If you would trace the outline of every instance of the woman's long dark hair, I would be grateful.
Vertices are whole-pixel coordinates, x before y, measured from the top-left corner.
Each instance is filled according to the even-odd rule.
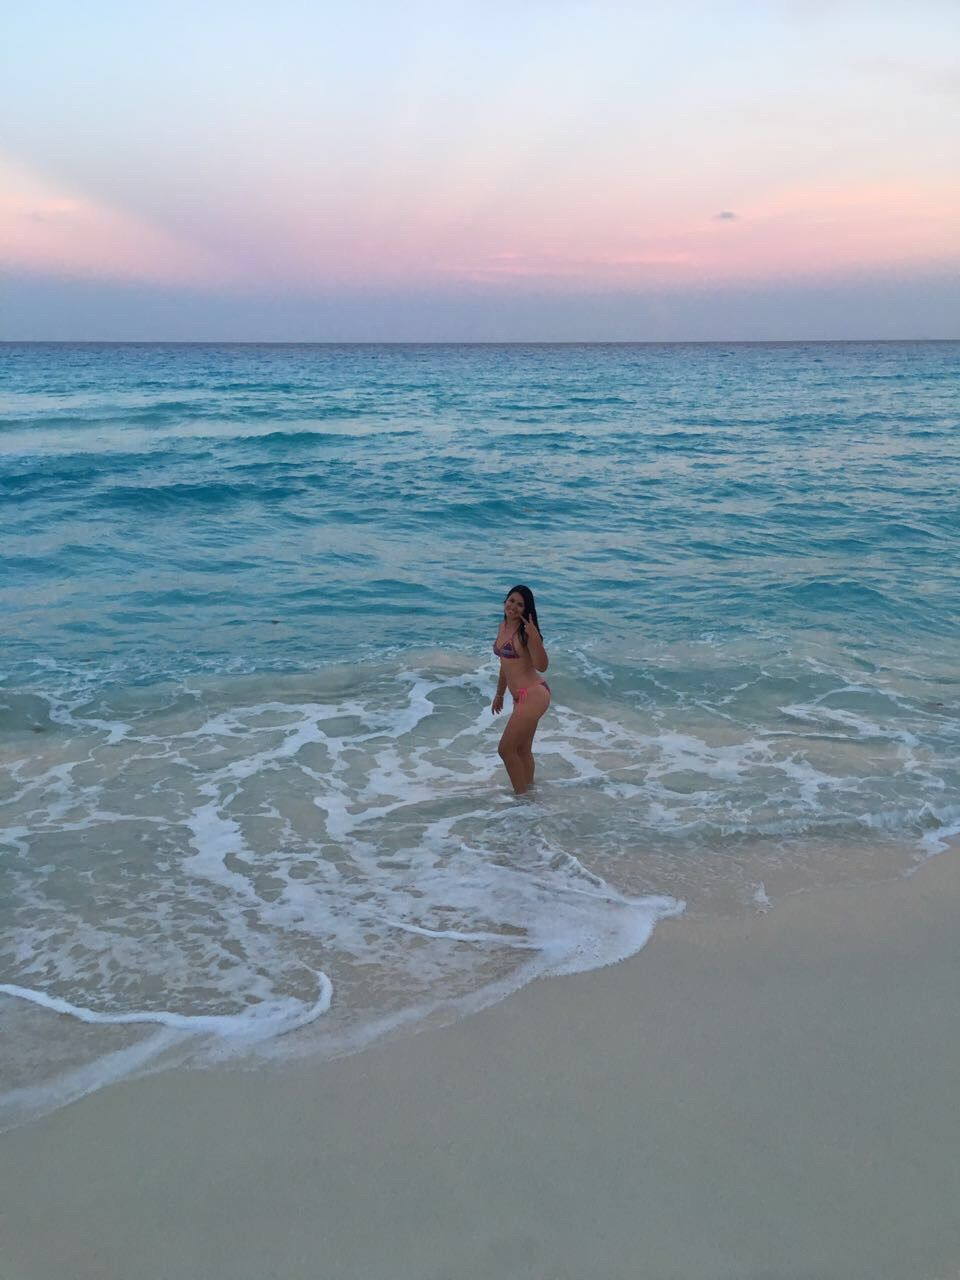
[[[504,598],[504,602],[514,593],[520,594],[524,602],[524,618],[531,618],[539,632],[540,626],[533,594],[528,586],[520,584],[513,587]],[[525,648],[527,644],[526,631],[522,617],[518,627],[518,637]]]

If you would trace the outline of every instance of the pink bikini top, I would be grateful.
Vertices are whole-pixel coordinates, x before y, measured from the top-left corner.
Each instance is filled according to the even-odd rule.
[[[503,647],[498,647],[495,639],[493,646],[493,651],[498,657],[506,659],[518,659],[525,656],[514,647],[511,640],[507,640]]]

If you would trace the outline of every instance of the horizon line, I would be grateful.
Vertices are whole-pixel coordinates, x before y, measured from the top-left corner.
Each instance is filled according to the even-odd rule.
[[[796,345],[800,344],[839,345],[850,344],[957,343],[960,339],[958,335],[949,337],[906,336],[902,337],[791,338],[627,339],[358,339],[120,339],[107,338],[87,339],[34,339],[0,338],[0,346],[54,345],[71,346],[83,345],[98,346],[110,345],[147,346],[301,346],[308,347],[331,346],[407,346],[412,347],[435,346],[468,346],[489,347],[512,346],[572,347],[577,346],[627,346],[716,345],[729,346],[752,345]]]

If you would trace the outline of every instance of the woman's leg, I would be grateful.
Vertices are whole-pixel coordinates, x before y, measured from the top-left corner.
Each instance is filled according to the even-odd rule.
[[[535,763],[532,751],[533,738],[536,730],[536,725],[534,725],[534,729],[527,740],[518,747],[518,754],[525,773],[526,783],[529,788],[534,783],[535,770]]]
[[[546,690],[538,685],[529,690],[524,702],[516,706],[501,738],[498,750],[516,794],[523,794],[533,782],[535,766],[532,754],[532,743],[539,720],[549,706],[550,697]]]
[[[527,790],[528,783],[526,766],[521,758],[508,727],[500,741],[498,751],[509,777],[515,793],[522,794]]]
[[[535,763],[531,748],[532,746],[532,740],[526,752],[521,752],[521,761],[525,770],[527,788],[533,785],[535,777]]]

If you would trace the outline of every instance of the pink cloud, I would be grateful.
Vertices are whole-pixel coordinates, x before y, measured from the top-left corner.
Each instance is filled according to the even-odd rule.
[[[224,283],[229,273],[209,255],[139,218],[84,196],[66,192],[0,159],[0,263],[3,267],[71,277],[136,281],[163,284],[199,284]]]
[[[459,281],[506,287],[512,282],[538,281],[564,288],[636,288],[648,283],[671,285],[792,278],[813,273],[823,277],[852,269],[911,267],[960,260],[960,184],[938,186],[837,184],[779,189],[754,202],[733,200],[736,218],[718,218],[713,202],[693,211],[690,190],[676,197],[671,210],[662,191],[648,213],[634,193],[601,191],[585,194],[573,209],[541,192],[531,201],[488,202],[472,215],[431,208],[427,192],[421,205],[408,201],[400,213],[388,205],[367,208],[348,219],[345,211],[317,216],[304,209],[279,214],[272,235],[265,224],[259,241],[266,251],[259,268],[295,289],[333,284],[407,284],[452,286]]]
[[[519,190],[513,198],[434,202],[432,190],[355,205],[347,196],[274,189],[270,201],[206,207],[202,228],[192,240],[75,192],[60,189],[0,162],[0,179],[7,178],[0,201],[0,264],[67,276],[306,294],[329,288],[453,287],[464,282],[500,289],[531,281],[564,290],[675,287],[833,275],[852,270],[908,268],[960,262],[960,184],[830,184],[784,187],[752,200],[738,198],[735,189],[706,200],[687,183],[681,191],[661,186],[647,194],[637,185],[583,187],[565,202],[553,189]],[[728,199],[736,217],[717,217]]]

